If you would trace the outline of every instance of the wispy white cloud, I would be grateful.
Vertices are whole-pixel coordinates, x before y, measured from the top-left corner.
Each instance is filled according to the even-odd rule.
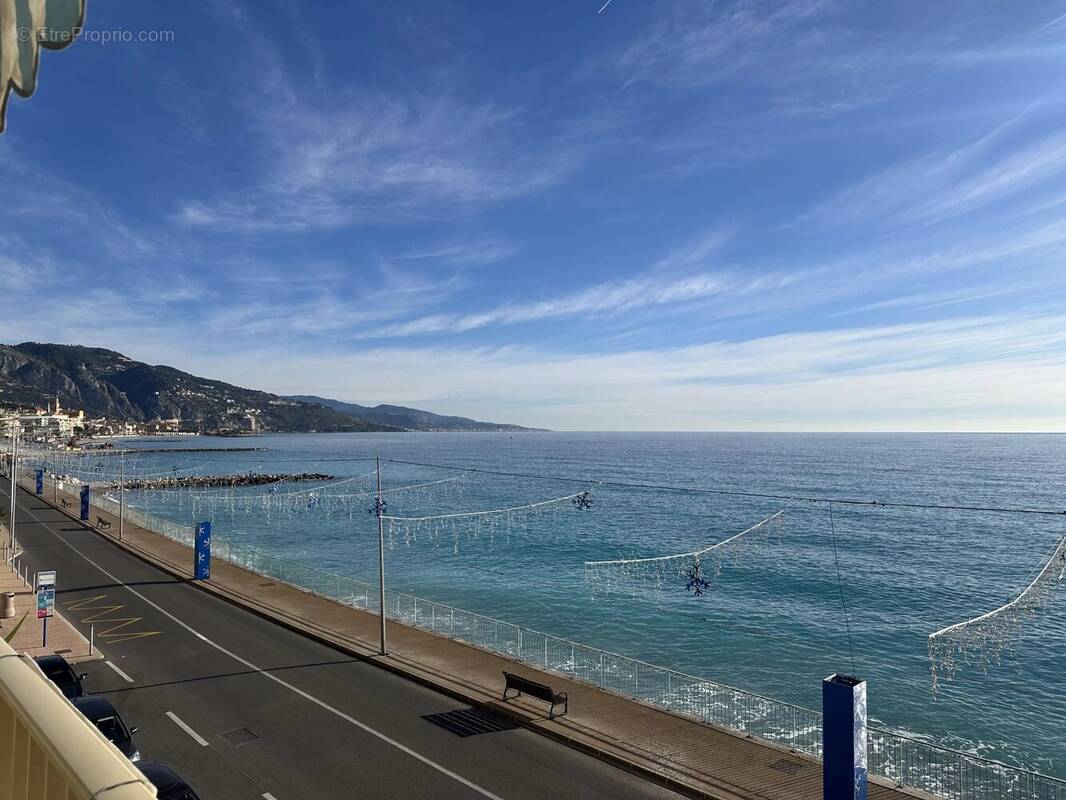
[[[864,179],[799,217],[801,223],[816,221],[836,225],[873,221],[881,225],[932,224],[974,212],[999,201],[1016,196],[1061,176],[1066,170],[1066,135],[1057,132],[1020,142],[1017,129],[1023,113],[982,136],[952,148],[943,148],[915,157],[905,159]]]
[[[507,260],[518,253],[520,248],[514,243],[494,237],[477,237],[466,240],[442,242],[406,250],[392,257],[398,260],[422,263],[432,266],[441,265],[462,267],[467,266],[482,266]]]
[[[715,274],[703,273],[667,282],[655,277],[647,276],[619,282],[605,283],[549,299],[528,303],[502,305],[486,311],[466,314],[443,314],[426,316],[368,333],[368,337],[397,337],[440,332],[461,333],[493,325],[506,325],[550,319],[619,313],[645,307],[684,303],[719,294],[728,286],[727,281]]]
[[[667,253],[644,272],[629,278],[604,282],[552,297],[532,301],[503,303],[493,308],[478,312],[428,315],[366,333],[365,337],[399,337],[432,333],[462,333],[494,325],[509,325],[552,319],[588,317],[622,313],[657,306],[678,306],[730,292],[738,295],[753,286],[786,280],[783,276],[764,276],[749,280],[742,285],[737,279],[707,269],[708,263],[732,237],[731,231],[714,229]]]
[[[299,91],[291,68],[273,43],[261,36],[253,37],[251,79],[242,102],[254,169],[245,186],[180,202],[174,218],[183,225],[241,233],[292,232],[327,229],[361,224],[449,218],[547,189],[572,172],[581,161],[581,145],[563,126],[543,131],[521,107],[502,107],[489,100],[465,100],[454,91],[385,93],[371,90]]]
[[[484,418],[510,413],[513,422],[575,429],[952,430],[1061,430],[1066,424],[1062,401],[1066,394],[1066,317],[1026,317],[974,317],[942,322],[787,334],[736,342],[714,342],[690,347],[596,355],[555,355],[528,348],[383,348],[337,355],[276,353],[266,360],[266,369],[250,370],[246,361],[226,358],[211,360],[213,373],[252,377],[281,393],[304,391],[365,402],[401,401]]]
[[[109,258],[119,260],[142,258],[166,250],[173,252],[175,244],[164,232],[149,227],[131,224],[121,212],[90,189],[83,188],[43,165],[48,162],[30,157],[31,148],[25,148],[20,158],[14,150],[0,150],[0,184],[6,188],[3,216],[5,230],[27,235],[44,230],[51,234],[58,226],[72,235],[90,241],[103,248]]]

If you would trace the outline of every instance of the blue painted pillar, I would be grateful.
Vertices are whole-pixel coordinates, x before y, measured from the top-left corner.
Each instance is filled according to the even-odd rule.
[[[35,472],[35,492],[39,495],[43,493],[43,477],[44,473],[43,469],[38,468]]]
[[[195,545],[194,580],[205,580],[210,578],[211,554],[211,523],[206,521],[197,524],[196,528]]]
[[[823,721],[823,800],[867,800],[867,686],[865,681],[853,676],[834,674],[824,679],[822,687]]]
[[[84,521],[88,521],[90,517],[90,486],[86,484],[81,487],[80,494],[80,519]]]

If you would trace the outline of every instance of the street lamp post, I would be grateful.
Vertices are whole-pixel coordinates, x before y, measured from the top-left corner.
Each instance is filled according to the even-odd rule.
[[[15,549],[15,515],[16,511],[17,467],[18,425],[17,420],[12,420],[11,458],[10,467],[11,471],[9,521],[9,542],[8,547],[9,561],[13,560]]]
[[[119,495],[120,507],[119,512],[119,540],[122,541],[124,532],[124,453],[120,459],[120,478]]]
[[[377,486],[375,508],[379,538],[379,591],[380,613],[380,655],[387,656],[386,625],[385,571],[384,552],[383,521],[384,503],[382,498],[380,458],[376,458],[376,474]]]

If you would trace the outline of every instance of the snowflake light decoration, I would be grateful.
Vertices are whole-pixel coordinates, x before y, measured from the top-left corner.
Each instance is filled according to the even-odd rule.
[[[381,517],[385,515],[387,505],[387,501],[380,497],[376,497],[374,503],[374,505],[367,509],[368,513],[375,515],[377,517]]]
[[[702,597],[705,590],[710,588],[710,583],[703,576],[701,564],[699,559],[695,559],[693,565],[688,568],[683,575],[687,580],[685,589],[692,592],[694,597]]]
[[[572,499],[572,502],[575,507],[580,510],[591,510],[593,501],[591,492],[585,491]]]

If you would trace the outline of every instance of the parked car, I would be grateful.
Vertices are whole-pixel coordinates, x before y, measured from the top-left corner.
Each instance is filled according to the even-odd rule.
[[[77,673],[62,655],[49,655],[35,658],[35,662],[47,678],[57,685],[66,697],[71,699],[80,698],[86,694],[81,682],[87,675]]]
[[[91,722],[128,758],[132,761],[139,761],[140,756],[133,739],[133,734],[137,733],[137,728],[128,728],[112,704],[104,696],[88,695],[72,700],[75,707]]]
[[[157,789],[157,800],[199,800],[198,796],[192,788],[170,768],[158,762],[142,761],[136,766]]]

